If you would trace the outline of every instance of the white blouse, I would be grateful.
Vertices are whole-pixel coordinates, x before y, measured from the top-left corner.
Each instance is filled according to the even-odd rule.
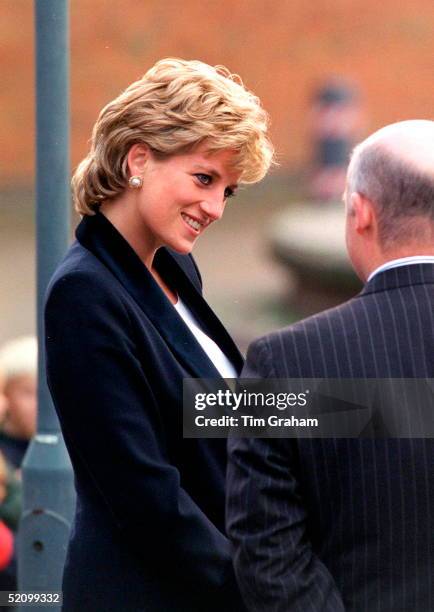
[[[237,378],[237,373],[233,365],[215,342],[206,334],[201,330],[191,312],[178,297],[178,302],[174,306],[177,311],[191,331],[209,358],[211,362],[215,367],[223,378]]]

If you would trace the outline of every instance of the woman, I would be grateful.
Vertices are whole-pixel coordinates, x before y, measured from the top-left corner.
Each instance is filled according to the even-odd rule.
[[[79,164],[72,181],[75,206],[83,217],[72,246],[50,282],[46,307],[47,378],[76,475],[77,507],[64,574],[64,609],[73,612],[243,610],[232,572],[229,543],[224,534],[225,443],[221,440],[182,440],[182,378],[237,376],[243,360],[228,334],[201,296],[201,278],[190,252],[196,240],[212,222],[221,217],[228,198],[233,195],[238,184],[261,180],[271,164],[272,149],[266,135],[267,115],[256,98],[224,68],[213,68],[199,61],[162,60],[103,109],[94,127],[90,154]]]

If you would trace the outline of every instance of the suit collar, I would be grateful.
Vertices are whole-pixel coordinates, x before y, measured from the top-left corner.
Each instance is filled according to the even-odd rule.
[[[378,267],[370,274],[368,278],[368,282],[377,274],[384,271],[398,267],[406,265],[411,265],[427,263],[428,264],[434,264],[434,256],[427,255],[425,256],[420,255],[416,256],[410,256],[399,258],[397,258],[387,261]]]
[[[95,216],[85,216],[76,230],[76,236],[81,245],[93,253],[110,271],[134,299],[193,377],[218,378],[220,375],[149,271],[129,244],[104,215],[98,212]],[[205,321],[204,331],[216,341],[232,362],[237,370],[242,370],[242,357],[223,326],[206,303],[180,263],[180,256],[175,257],[166,248],[161,248],[155,256],[154,265],[166,281],[174,288],[200,321]]]
[[[193,287],[190,278],[182,268],[183,258],[185,262],[185,256],[182,256],[166,248],[162,248],[157,252],[155,264],[164,279],[172,286],[176,288],[179,295],[196,319],[203,331],[218,344],[220,348],[227,356],[234,366],[239,374],[244,364],[243,357],[225,328],[204,299],[198,287]]]
[[[393,289],[422,284],[434,284],[434,265],[429,263],[422,263],[420,264],[405,265],[380,272],[373,277],[369,282],[367,282],[360,295],[364,295]]]

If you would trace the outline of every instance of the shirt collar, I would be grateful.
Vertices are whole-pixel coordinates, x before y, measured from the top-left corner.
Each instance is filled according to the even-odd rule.
[[[368,277],[367,282],[369,282],[376,275],[381,272],[391,269],[407,265],[422,264],[427,263],[434,264],[434,256],[426,255],[419,255],[417,256],[412,256],[391,260],[383,264],[375,269]]]

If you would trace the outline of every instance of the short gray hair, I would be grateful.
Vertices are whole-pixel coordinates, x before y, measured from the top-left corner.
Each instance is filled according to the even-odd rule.
[[[425,220],[434,223],[434,177],[401,158],[381,143],[375,142],[357,145],[353,152],[348,172],[347,193],[357,192],[371,200],[376,207],[378,212],[380,239],[383,247],[388,246],[393,243],[409,242],[420,237],[421,227],[421,221]],[[432,229],[428,223],[426,230],[431,237]]]
[[[37,372],[37,357],[38,351],[36,338],[33,336],[22,336],[9,341],[0,347],[0,372],[4,377],[6,382],[15,377],[26,375],[36,376]]]

